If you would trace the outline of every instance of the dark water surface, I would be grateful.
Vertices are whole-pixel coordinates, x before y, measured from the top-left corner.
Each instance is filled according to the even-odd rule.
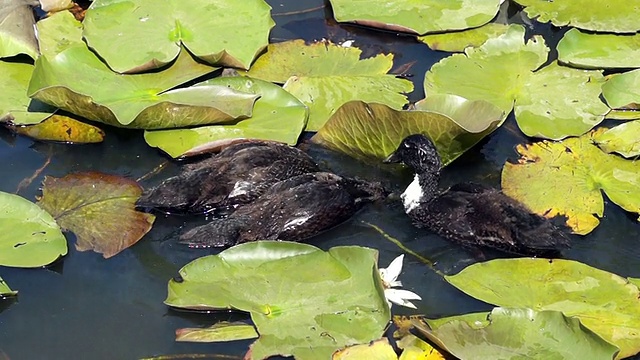
[[[208,250],[193,250],[176,244],[177,233],[204,220],[198,218],[158,216],[152,231],[135,246],[108,260],[92,252],[78,253],[73,246],[75,239],[69,234],[70,254],[50,269],[17,269],[0,267],[0,275],[15,289],[20,291],[18,300],[6,309],[6,302],[0,304],[0,359],[3,351],[10,360],[55,359],[134,359],[164,354],[193,353],[215,353],[242,356],[250,341],[215,344],[178,343],[174,341],[174,330],[181,327],[206,326],[220,320],[244,320],[247,315],[236,313],[197,314],[174,311],[163,305],[167,282],[181,266],[193,259],[213,252]],[[137,179],[168,159],[145,144],[140,131],[126,131],[108,128],[104,144],[75,146],[37,143],[22,137],[15,137],[0,129],[0,190],[14,193],[23,179],[28,178],[50,158],[51,162],[29,186],[20,190],[19,194],[32,201],[37,194],[43,174],[60,177],[72,172],[96,170]],[[338,42],[354,39],[367,57],[385,51],[395,53],[395,69],[414,63],[405,73],[413,74],[416,90],[410,96],[412,101],[423,98],[422,81],[426,69],[448,54],[431,51],[411,37],[337,24],[331,18],[329,10],[321,0],[293,1],[270,1],[277,24],[271,35],[274,42],[294,38],[313,40],[325,38]],[[397,201],[369,206],[348,222],[313,239],[310,243],[325,249],[338,245],[357,244],[380,249],[380,266],[385,266],[402,251],[366,225],[362,221],[374,223],[418,253],[437,262],[438,267],[447,272],[456,272],[475,260],[470,254],[427,232],[413,228]],[[565,253],[566,257],[625,276],[640,277],[640,228],[634,215],[627,214],[614,205],[607,204],[602,224],[587,237],[574,237],[574,247]],[[514,144],[525,141],[511,118],[504,126],[445,170],[443,176],[444,185],[471,179],[498,187],[501,168],[505,160],[515,158]],[[435,317],[490,310],[490,306],[470,298],[448,285],[430,269],[408,255],[401,278],[406,288],[422,295],[423,301],[417,303],[420,312]],[[363,164],[309,145],[309,152],[326,168],[345,174],[355,174],[385,181],[400,191],[410,182],[411,174]],[[550,46],[554,46],[562,32],[549,26],[534,24],[529,33],[544,33]],[[146,188],[177,172],[179,164],[170,163],[162,173],[140,183]],[[318,10],[298,13],[294,12],[314,8]],[[394,307],[400,314],[410,311]],[[513,16],[516,9],[511,8],[507,15]],[[522,21],[516,14],[513,21]]]

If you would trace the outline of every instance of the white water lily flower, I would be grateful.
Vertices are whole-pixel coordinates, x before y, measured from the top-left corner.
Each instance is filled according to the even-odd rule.
[[[390,308],[391,308],[392,303],[411,308],[416,309],[416,306],[408,300],[422,300],[419,295],[407,290],[395,289],[394,288],[403,286],[401,282],[397,280],[402,270],[404,255],[404,253],[394,259],[387,268],[383,268],[379,269],[380,274],[383,281],[385,298],[386,298]]]

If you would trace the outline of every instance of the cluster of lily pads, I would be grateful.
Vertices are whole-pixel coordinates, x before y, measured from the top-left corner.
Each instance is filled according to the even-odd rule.
[[[640,76],[637,70],[605,77],[601,69],[638,67],[638,7],[614,12],[600,1],[548,2],[516,0],[530,17],[559,26],[574,25],[558,43],[558,61],[548,59],[550,50],[539,35],[526,39],[524,26],[492,23],[502,3],[498,0],[387,1],[371,6],[364,0],[331,0],[336,20],[412,33],[432,48],[456,53],[435,64],[424,77],[425,98],[404,111],[413,83],[388,73],[393,65],[392,53],[361,59],[361,51],[347,43],[290,41],[268,44],[269,30],[275,25],[264,0],[191,0],[190,7],[178,0],[95,0],[81,23],[65,10],[37,22],[37,39],[29,22],[35,23],[29,6],[21,3],[3,10],[24,32],[1,34],[0,58],[28,54],[36,63],[0,60],[0,121],[17,132],[41,139],[72,142],[101,142],[104,132],[78,118],[124,128],[143,129],[146,142],[175,158],[214,150],[235,139],[258,138],[296,144],[302,131],[316,131],[312,141],[361,159],[384,159],[407,134],[424,133],[433,138],[446,165],[500,126],[512,110],[523,134],[546,140],[518,147],[520,162],[505,165],[502,176],[503,191],[527,204],[533,211],[550,216],[564,214],[575,233],[586,234],[596,227],[604,209],[601,191],[626,210],[640,213],[640,168],[627,158],[639,155],[640,122],[631,121],[609,129],[592,129],[606,118],[637,119]],[[251,359],[283,354],[302,359],[363,357],[369,351],[398,358],[389,344],[380,340],[391,318],[375,250],[356,246],[333,248],[325,252],[309,245],[266,241],[236,246],[217,255],[200,258],[182,268],[179,280],[170,280],[166,305],[201,310],[232,308],[251,313],[253,324],[217,324],[209,329],[181,329],[177,338],[186,341],[212,341],[259,337],[251,346]],[[625,278],[569,260],[515,259],[478,263],[444,279],[467,294],[498,307],[489,312],[433,320],[396,318],[403,358],[440,354],[424,341],[407,335],[407,327],[414,327],[442,349],[461,358],[510,358],[513,352],[534,357],[542,351],[552,357],[623,358],[640,352],[640,292],[638,279]],[[5,225],[0,240],[0,265],[24,267],[46,266],[68,252],[62,229],[76,233],[78,250],[94,250],[109,258],[141,239],[150,230],[155,217],[134,210],[140,187],[131,180],[99,173],[85,173],[45,179],[38,206],[16,195],[0,193],[0,221]],[[0,296],[16,295],[0,278]],[[222,67],[237,69],[235,73],[219,77]],[[53,114],[63,109],[73,117]]]

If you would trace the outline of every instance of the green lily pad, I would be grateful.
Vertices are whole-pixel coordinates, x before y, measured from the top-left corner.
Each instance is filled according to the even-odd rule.
[[[479,48],[467,48],[464,54],[455,54],[434,65],[425,77],[425,91],[428,97],[434,94],[455,94],[471,100],[486,100],[499,107],[508,114],[515,105],[516,120],[521,129],[526,135],[555,139],[560,139],[569,136],[581,135],[603,120],[605,115],[609,110],[599,99],[602,76],[598,71],[587,72],[573,69],[563,68],[554,63],[534,73],[533,71],[546,61],[548,50],[540,36],[534,36],[528,43],[524,42],[524,28],[518,25],[509,27],[505,34],[487,41]]]
[[[606,120],[607,119],[622,120],[635,120],[640,119],[640,111],[620,109],[612,109],[610,112],[605,115]]]
[[[51,214],[62,228],[74,232],[77,238],[76,248],[80,251],[92,250],[102,254],[106,258],[111,257],[136,243],[150,230],[155,218],[154,215],[136,211],[135,203],[142,193],[142,189],[135,181],[117,176],[94,172],[69,174],[62,178],[45,177],[42,189],[42,196],[37,204]]]
[[[455,275],[444,277],[447,281],[460,290],[477,299],[502,307],[526,307],[538,311],[552,310],[561,312],[568,317],[578,317],[583,325],[620,349],[617,358],[628,357],[640,351],[640,292],[637,286],[630,283],[623,277],[571,260],[553,259],[520,258],[522,259],[500,259],[471,265]]]
[[[275,24],[270,15],[271,7],[262,0],[229,1],[225,0],[193,0],[187,5],[181,0],[168,0],[159,2],[154,0],[95,0],[86,13],[84,23],[84,36],[89,46],[98,52],[111,68],[118,72],[135,72],[161,66],[170,62],[181,52],[182,44],[193,54],[199,58],[212,64],[248,69],[252,61],[267,45],[270,30]]]
[[[632,121],[616,126],[610,129],[602,128],[597,130],[593,133],[592,138],[598,146],[599,148],[608,153],[617,153],[627,158],[640,155],[640,121],[636,120],[637,121]]]
[[[492,20],[498,12],[500,0],[451,0],[447,1],[429,0],[390,0],[374,5],[368,0],[330,0],[336,20],[340,22],[353,22],[358,24],[382,28],[394,31],[402,31],[420,34],[431,32],[441,32],[449,30],[458,30],[481,26]]]
[[[381,104],[369,104],[359,101],[352,101],[340,107],[324,126],[312,137],[311,141],[334,150],[343,152],[355,158],[373,158],[379,161],[385,158],[396,149],[405,136],[420,133],[427,135],[435,142],[444,164],[448,164],[478,142],[496,128],[502,119],[503,113],[496,107],[486,101],[468,101],[462,98],[450,95],[439,95],[428,98],[417,105],[418,111],[398,111]]]
[[[11,290],[6,282],[0,277],[0,299],[5,297],[14,296],[17,294],[17,291],[15,291]]]
[[[525,7],[524,11],[526,12],[529,18],[533,18],[542,23],[551,21],[554,26],[562,26],[569,25],[581,29],[604,32],[627,33],[633,33],[640,29],[640,24],[637,20],[640,16],[640,7],[623,0],[612,0],[605,2],[597,0],[566,1],[515,0],[517,3]]]
[[[278,86],[266,81],[244,77],[220,77],[195,85],[195,87],[205,85],[226,86],[233,89],[261,96],[254,105],[251,118],[229,125],[215,125],[186,129],[147,131],[144,136],[146,142],[151,146],[159,148],[173,157],[190,156],[217,149],[222,145],[231,141],[241,139],[260,139],[276,141],[296,145],[300,134],[306,125],[307,109],[299,100]]]
[[[221,322],[207,328],[184,328],[176,330],[176,341],[183,342],[218,342],[240,340],[256,338],[260,335],[256,331],[254,326],[243,323],[237,323]]]
[[[565,33],[563,37],[559,42],[557,46],[559,61],[574,66],[588,68],[631,68],[640,67],[640,35],[593,34],[582,32],[576,29],[572,29]]]
[[[102,130],[94,126],[87,124],[66,116],[58,115],[53,115],[42,122],[38,124],[25,126],[18,126],[9,124],[5,125],[15,133],[27,136],[37,140],[62,142],[69,143],[98,143],[103,141],[105,135]]]
[[[33,203],[19,196],[0,191],[0,265],[16,267],[39,267],[47,265],[67,254],[67,242],[58,225],[51,215]]]
[[[87,47],[82,38],[82,24],[75,18],[71,12],[67,11],[61,11],[53,14],[42,20],[38,21],[37,26],[39,36],[38,39],[41,54],[52,57],[70,47],[74,46]]]
[[[361,51],[357,48],[341,46],[325,42],[319,42],[307,45],[301,39],[269,45],[267,53],[260,57],[247,73],[248,76],[279,83],[285,82],[284,88],[304,103],[309,109],[309,118],[306,131],[317,131],[340,106],[349,101],[359,100],[384,104],[398,110],[408,101],[404,94],[414,90],[410,81],[387,74],[393,64],[393,56],[380,54],[372,58],[360,60]]]
[[[502,186],[504,193],[522,202],[534,212],[545,216],[552,217],[558,214],[564,215],[568,218],[567,223],[575,233],[586,234],[592,231],[599,223],[604,211],[604,202],[601,191],[605,192],[610,200],[630,212],[640,213],[640,194],[638,190],[640,183],[640,163],[623,159],[615,155],[607,154],[594,145],[590,133],[579,138],[568,138],[561,142],[543,141],[528,145],[518,145],[516,149],[521,156],[517,164],[506,163],[502,172]]]
[[[469,314],[427,321],[429,326],[417,326],[418,330],[450,353],[461,359],[542,359],[579,359],[613,359],[618,352],[618,348],[603,339],[592,331],[583,326],[577,318],[568,317],[557,311],[538,311],[520,308],[495,308],[489,313]]]
[[[505,34],[510,26],[508,25],[496,23],[490,23],[477,28],[456,32],[449,32],[437,34],[430,34],[423,36],[419,36],[418,40],[428,45],[433,50],[452,52],[463,52],[466,47],[479,47],[489,39]]]
[[[179,89],[168,91],[166,90],[215,70],[208,66],[195,62],[185,50],[170,68],[161,72],[136,75],[120,75],[113,72],[85,47],[73,46],[53,57],[43,56],[38,59],[28,90],[30,96],[91,120],[122,127],[151,129],[168,128],[216,123],[250,116],[257,95],[244,93],[220,86],[205,86]]]
[[[50,116],[56,109],[45,104],[37,100],[30,99],[27,95],[27,88],[34,69],[32,65],[26,64],[0,61],[0,89],[2,89],[2,96],[0,96],[0,121],[5,122],[10,122],[14,124],[36,124]]]
[[[602,87],[602,94],[609,106],[613,109],[640,109],[640,69],[638,69],[624,73],[612,75]]]
[[[0,58],[5,57],[11,57],[20,54],[25,54],[34,59],[38,56],[38,45],[34,29],[35,20],[32,6],[27,2],[23,0],[0,0]]]
[[[169,282],[166,304],[175,307],[200,310],[233,309],[249,312],[260,336],[251,346],[250,355],[252,359],[261,359],[274,355],[293,356],[298,359],[327,359],[336,350],[348,345],[364,343],[380,338],[390,318],[390,312],[384,296],[382,284],[376,265],[377,250],[353,246],[333,248],[326,252],[307,244],[273,241],[258,241],[235,246],[216,255],[202,257],[191,262],[180,270],[180,279]]]

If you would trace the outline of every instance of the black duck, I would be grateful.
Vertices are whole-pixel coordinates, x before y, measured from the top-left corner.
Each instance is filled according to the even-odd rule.
[[[257,198],[274,184],[282,180],[305,173],[320,171],[314,161],[305,153],[297,148],[276,142],[255,140],[231,145],[218,154],[197,163],[187,165],[179,175],[168,179],[157,186],[144,192],[137,202],[136,206],[170,212],[201,213],[219,209],[225,209],[250,202]]]
[[[348,178],[325,172],[316,172],[295,176],[279,182],[272,186],[263,194],[252,202],[239,208],[225,219],[215,219],[205,225],[193,229],[181,235],[180,242],[193,247],[229,246],[239,243],[260,240],[281,240],[298,241],[306,239],[347,220],[365,203],[385,197],[388,193],[380,183]]]
[[[423,135],[411,135],[404,139],[396,151],[387,158],[384,162],[402,162],[412,168],[415,173],[414,180],[401,196],[406,211],[416,226],[426,228],[449,240],[467,247],[487,247],[514,254],[529,256],[544,256],[557,254],[560,249],[569,247],[569,241],[565,232],[548,219],[530,212],[524,205],[495,189],[478,184],[470,183],[457,184],[444,191],[438,191],[438,185],[441,168],[441,159],[432,141]]]

